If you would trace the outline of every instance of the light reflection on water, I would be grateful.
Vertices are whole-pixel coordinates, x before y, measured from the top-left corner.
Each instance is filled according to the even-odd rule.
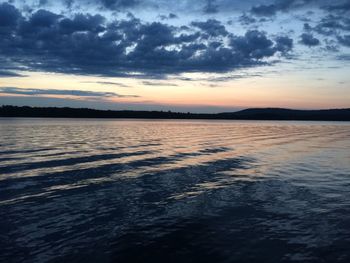
[[[11,262],[230,262],[296,262],[350,262],[350,125],[346,123],[328,122],[274,122],[105,120],[34,119],[0,119],[0,261]]]

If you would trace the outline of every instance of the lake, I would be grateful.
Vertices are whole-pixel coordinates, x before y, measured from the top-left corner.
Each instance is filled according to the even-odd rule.
[[[0,118],[0,262],[7,262],[232,262],[350,262],[350,123],[329,122],[220,121],[142,120],[48,119]]]

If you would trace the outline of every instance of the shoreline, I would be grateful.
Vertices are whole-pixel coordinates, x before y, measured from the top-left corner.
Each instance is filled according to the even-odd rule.
[[[346,109],[311,110],[300,110],[277,108],[255,108],[247,109],[235,112],[219,113],[188,113],[165,111],[143,111],[121,110],[116,111],[108,110],[102,110],[82,108],[62,108],[54,107],[0,106],[0,118],[50,118],[93,119],[138,119],[161,120],[241,120],[264,121],[350,121],[350,108]]]

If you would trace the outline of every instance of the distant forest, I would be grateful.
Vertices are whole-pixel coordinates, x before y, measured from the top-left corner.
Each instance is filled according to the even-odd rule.
[[[90,109],[86,108],[76,108],[38,107],[32,107],[24,106],[22,107],[5,105],[0,107],[0,117],[37,117],[60,118],[126,118],[149,119],[211,119],[234,120],[303,120],[326,121],[350,121],[350,108],[346,109],[312,110],[299,110],[276,108],[255,108],[243,110],[235,112],[231,112],[212,114],[185,113],[166,111],[139,111],[123,110],[119,111]]]

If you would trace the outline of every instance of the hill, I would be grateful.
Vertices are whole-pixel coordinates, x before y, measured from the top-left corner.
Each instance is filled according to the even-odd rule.
[[[350,121],[350,109],[339,109],[317,110],[298,110],[278,108],[251,108],[253,109],[248,109],[237,112],[231,113],[222,113],[218,114],[221,118],[228,119],[235,119],[258,120],[304,120],[327,121]]]

